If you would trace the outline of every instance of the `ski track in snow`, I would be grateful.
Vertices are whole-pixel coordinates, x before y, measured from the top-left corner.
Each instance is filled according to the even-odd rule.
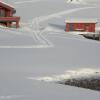
[[[29,27],[29,31],[30,29],[29,34],[24,34],[24,32],[19,32],[12,30],[8,28],[9,29],[3,28],[5,29],[0,28],[0,31],[3,31],[7,33],[10,32],[8,33],[19,35],[23,35],[33,37],[34,40],[36,40],[34,41],[38,43],[38,45],[23,45],[9,46],[11,45],[5,46],[0,46],[0,48],[46,48],[53,47],[53,44],[43,36],[42,36],[41,32],[39,33],[37,33],[30,28]],[[43,32],[44,32],[44,31],[43,30]],[[31,32],[31,33],[30,34],[30,32]]]
[[[46,16],[42,16],[38,17],[39,22],[41,22],[54,18],[59,18],[64,15],[70,14],[74,12],[76,12],[82,10],[90,9],[95,8],[99,8],[97,7],[84,7],[82,8],[78,8],[67,10],[60,12],[56,13]],[[37,19],[35,18],[33,18],[33,21]]]

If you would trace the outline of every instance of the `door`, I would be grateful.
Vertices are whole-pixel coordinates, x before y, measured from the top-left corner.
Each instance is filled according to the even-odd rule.
[[[70,22],[69,27],[70,31],[73,31],[73,24],[71,23]]]
[[[86,32],[89,32],[90,30],[90,25],[88,24],[85,25]]]

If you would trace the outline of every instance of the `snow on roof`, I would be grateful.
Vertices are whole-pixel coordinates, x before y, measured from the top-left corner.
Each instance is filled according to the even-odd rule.
[[[68,19],[64,22],[69,23],[97,23],[99,21],[96,19]]]
[[[15,8],[11,5],[2,1],[0,1],[0,3],[9,7],[14,9]]]

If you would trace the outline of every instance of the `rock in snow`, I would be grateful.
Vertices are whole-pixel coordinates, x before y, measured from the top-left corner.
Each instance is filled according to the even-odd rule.
[[[78,4],[85,4],[87,3],[83,0],[66,0],[67,3]]]

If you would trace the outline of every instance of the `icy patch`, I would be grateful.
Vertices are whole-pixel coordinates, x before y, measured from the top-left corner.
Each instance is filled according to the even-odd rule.
[[[96,90],[100,91],[100,70],[96,69],[90,69],[84,68],[86,69],[72,70],[66,71],[65,74],[57,75],[48,76],[42,77],[33,78],[35,77],[29,77],[28,79],[40,81],[51,82],[53,82],[61,84],[74,86],[79,87],[86,88],[94,90]]]

